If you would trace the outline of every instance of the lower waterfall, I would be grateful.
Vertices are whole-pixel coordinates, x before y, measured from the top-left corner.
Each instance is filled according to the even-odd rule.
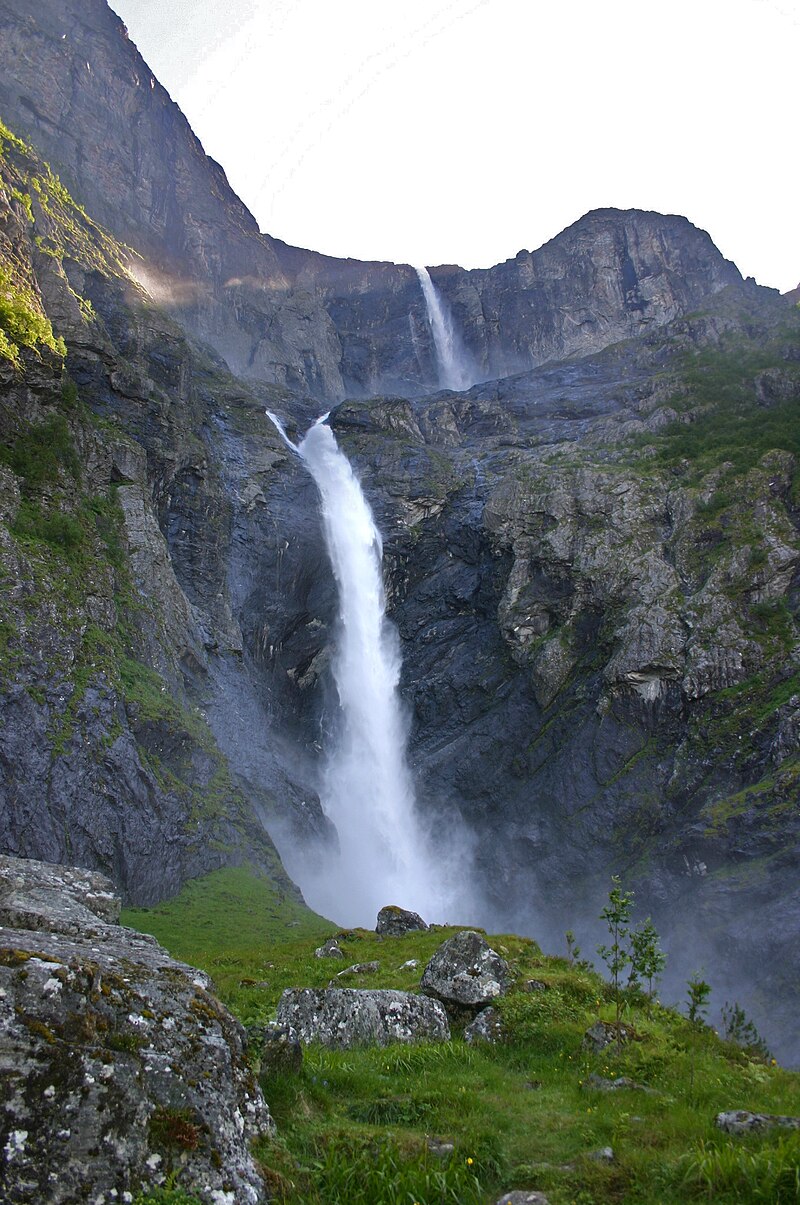
[[[426,920],[441,920],[448,905],[447,876],[439,858],[434,858],[416,815],[413,784],[406,760],[406,728],[398,688],[401,665],[399,637],[385,615],[381,538],[358,480],[323,416],[312,426],[298,445],[291,444],[278,419],[267,412],[287,444],[300,456],[319,489],[326,547],[337,584],[339,611],[332,667],[340,706],[336,729],[327,753],[320,797],[326,814],[336,827],[339,842],[307,878],[300,857],[289,866],[311,907],[342,924],[374,927],[377,911],[389,902],[420,912]]]

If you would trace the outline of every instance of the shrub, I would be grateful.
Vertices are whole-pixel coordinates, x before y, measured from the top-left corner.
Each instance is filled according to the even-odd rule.
[[[44,485],[58,480],[60,469],[64,468],[76,481],[80,475],[80,466],[68,424],[62,415],[55,415],[43,423],[33,427],[19,435],[11,446],[0,447],[0,459],[23,479],[22,492],[25,497],[30,497],[41,491]]]
[[[66,356],[66,347],[63,340],[54,336],[52,326],[42,309],[38,298],[32,288],[17,277],[9,265],[0,263],[0,332],[3,336],[0,346],[0,355],[15,364],[19,364],[19,351],[22,346],[34,349],[43,345],[62,356]]]

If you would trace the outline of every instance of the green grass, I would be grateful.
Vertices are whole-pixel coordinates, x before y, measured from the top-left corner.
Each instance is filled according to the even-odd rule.
[[[756,464],[768,452],[779,448],[800,457],[800,373],[795,362],[800,340],[800,328],[794,320],[783,329],[751,338],[740,334],[723,337],[718,347],[701,349],[686,358],[680,376],[685,391],[672,405],[686,412],[683,418],[653,434],[636,438],[633,447],[649,446],[654,451],[647,464],[652,468],[667,468],[686,460],[695,473],[706,472],[727,461],[732,467],[732,476],[741,475]],[[756,400],[755,377],[769,369],[778,369],[787,380],[794,380],[794,396],[761,405]],[[706,505],[710,517],[726,506],[730,498],[722,491]]]
[[[800,1113],[800,1078],[720,1040],[710,1028],[690,1026],[685,1018],[636,994],[626,996],[623,1020],[636,1035],[619,1053],[587,1054],[581,1047],[584,1032],[597,1018],[614,1019],[610,986],[592,971],[545,954],[531,940],[504,934],[489,939],[510,961],[517,986],[499,1003],[509,1039],[499,1046],[465,1045],[455,1024],[451,1042],[337,1051],[309,1046],[300,1075],[266,1075],[261,1082],[278,1127],[278,1137],[256,1147],[273,1198],[288,1205],[488,1203],[512,1188],[543,1190],[553,1205],[680,1205],[693,1201],[800,1201],[790,1186],[796,1139],[758,1136],[739,1143],[714,1129],[714,1114],[736,1107],[781,1114]],[[425,961],[453,930],[445,928],[384,940],[361,928],[339,934],[345,960],[315,959],[313,949],[337,929],[246,868],[223,870],[187,885],[177,898],[154,909],[126,909],[122,921],[154,934],[173,954],[209,971],[223,1000],[248,1024],[272,1018],[281,991],[290,986],[322,987],[350,963],[379,961],[378,973],[342,979],[342,986],[417,988]],[[610,1077],[626,1075],[653,1090],[601,1093],[585,1087],[591,1072]],[[609,1165],[590,1159],[591,1152],[611,1145],[616,1159]],[[451,1142],[452,1152],[441,1156],[428,1147],[430,1138]],[[520,990],[529,977],[546,983],[545,991]],[[400,969],[411,957],[419,960],[417,969]]]

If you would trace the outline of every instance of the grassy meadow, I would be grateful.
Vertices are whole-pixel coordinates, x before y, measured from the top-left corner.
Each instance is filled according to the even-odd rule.
[[[301,1074],[262,1076],[262,1085],[279,1130],[276,1139],[260,1143],[256,1152],[275,1200],[288,1205],[483,1205],[514,1188],[543,1191],[552,1205],[669,1205],[694,1201],[783,1203],[800,1201],[800,1133],[784,1129],[742,1138],[728,1136],[713,1126],[716,1113],[737,1108],[785,1115],[800,1115],[800,1075],[780,1068],[769,1057],[722,1040],[711,1028],[650,1000],[638,990],[624,993],[622,1021],[634,1033],[631,1041],[595,1054],[583,1050],[584,1031],[597,1020],[615,1020],[613,987],[585,965],[542,952],[533,940],[510,935],[491,935],[489,941],[512,965],[516,986],[500,1003],[507,1039],[499,1045],[466,1045],[456,1024],[450,1043],[336,1051],[307,1047]],[[441,928],[383,940],[365,929],[341,931],[290,897],[280,897],[268,880],[242,868],[222,870],[188,884],[176,899],[151,909],[127,909],[122,922],[155,935],[176,956],[211,973],[221,998],[247,1026],[271,1020],[282,990],[291,986],[322,987],[349,964],[378,961],[378,972],[343,977],[340,986],[417,989],[424,964],[453,929]],[[178,1183],[141,1199],[137,1205],[192,1205]],[[314,948],[338,932],[345,961],[315,958]],[[603,1092],[587,1083],[592,1074],[609,1079],[627,1076],[638,1086]],[[526,991],[529,979],[544,985]]]

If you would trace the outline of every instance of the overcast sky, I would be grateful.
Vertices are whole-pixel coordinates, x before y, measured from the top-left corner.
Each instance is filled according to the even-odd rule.
[[[539,246],[590,209],[607,206],[645,208],[684,215],[709,232],[722,253],[761,283],[787,291],[800,281],[797,88],[800,57],[799,0],[405,0],[178,0],[110,0],[141,52],[264,230],[291,243],[337,255],[412,263],[487,266]]]

